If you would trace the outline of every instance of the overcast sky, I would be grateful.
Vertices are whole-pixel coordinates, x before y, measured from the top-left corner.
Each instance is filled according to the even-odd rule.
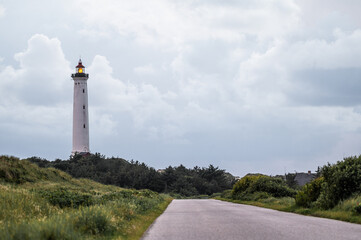
[[[357,0],[238,0],[178,0],[127,1],[111,0],[68,0],[56,1],[34,0],[0,0],[0,154],[14,155],[21,158],[37,156],[51,160],[68,158],[71,152],[73,83],[71,77],[80,55],[89,75],[90,150],[110,157],[114,156],[141,161],[152,167],[161,168],[183,164],[188,167],[215,165],[241,177],[250,171],[276,175],[288,172],[314,170],[328,162],[333,163],[348,156],[361,154],[361,2]]]

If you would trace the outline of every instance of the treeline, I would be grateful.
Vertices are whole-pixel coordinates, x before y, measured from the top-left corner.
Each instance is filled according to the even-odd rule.
[[[121,158],[112,157],[108,158],[98,153],[85,156],[76,155],[67,160],[62,160],[58,159],[54,161],[50,161],[36,157],[27,158],[26,160],[35,163],[41,167],[52,167],[68,173],[72,176],[78,178],[87,178],[105,184],[109,184],[127,188],[142,189],[149,189],[157,192],[179,194],[183,196],[206,195],[210,195],[217,192],[221,192],[227,189],[231,189],[236,180],[231,174],[211,165],[206,168],[194,167],[193,169],[189,169],[181,165],[177,167],[169,167],[159,172],[143,163],[136,161],[128,161]]]

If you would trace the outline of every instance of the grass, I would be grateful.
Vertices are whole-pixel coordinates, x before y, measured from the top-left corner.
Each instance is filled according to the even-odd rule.
[[[228,198],[215,197],[215,199],[241,204],[245,204],[250,205],[272,209],[280,211],[291,212],[304,215],[326,218],[344,221],[354,223],[361,224],[361,214],[354,211],[355,207],[361,203],[361,195],[350,198],[340,203],[332,209],[328,210],[324,210],[313,207],[314,208],[305,208],[297,206],[294,199],[289,197],[283,198],[277,198],[271,197],[254,201],[249,201],[235,200]]]
[[[127,239],[131,240],[136,239],[140,239],[145,232],[148,228],[154,221],[154,220],[162,214],[170,203],[171,203],[172,199],[173,198],[166,198],[166,201],[162,203],[156,208],[151,211],[146,215],[143,215],[138,217],[132,221],[132,224],[133,228],[129,229],[131,231],[128,231],[124,237]]]
[[[14,157],[0,156],[0,239],[134,239],[139,239],[154,219],[162,213],[171,201],[169,196],[146,190],[133,190],[105,185],[86,179],[74,179],[67,174],[55,169],[43,169],[26,161],[20,160]]]

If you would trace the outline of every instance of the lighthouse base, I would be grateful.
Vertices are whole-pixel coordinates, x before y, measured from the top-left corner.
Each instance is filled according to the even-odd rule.
[[[79,155],[84,156],[88,156],[92,154],[89,152],[73,152],[72,151],[71,156]]]

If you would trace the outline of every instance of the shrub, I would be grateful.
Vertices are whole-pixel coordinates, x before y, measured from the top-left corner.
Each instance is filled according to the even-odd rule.
[[[135,204],[137,205],[136,212],[141,214],[144,213],[150,209],[156,206],[159,202],[157,199],[147,198],[138,198],[134,200]]]
[[[61,189],[49,190],[37,190],[36,192],[41,196],[46,199],[53,205],[59,206],[61,208],[67,207],[71,207],[76,208],[80,206],[89,206],[93,204],[92,196],[87,194],[84,194],[76,192],[72,192],[66,189],[60,188]]]
[[[267,199],[271,197],[272,197],[272,195],[266,192],[256,192],[252,194],[252,199],[253,201],[257,201],[261,199]]]
[[[255,182],[255,181],[261,177],[261,175],[246,175],[246,176],[242,178],[237,182],[234,184],[232,192],[232,198],[236,199],[237,198],[244,192],[248,189],[251,184]]]
[[[136,198],[135,191],[133,190],[122,190],[120,191],[113,192],[106,194],[102,195],[100,201],[104,203],[108,201],[113,201],[121,199],[132,199]]]
[[[135,216],[137,206],[134,204],[128,201],[122,201],[118,200],[120,201],[115,201],[113,202],[109,205],[112,213],[113,214],[117,217],[124,220],[129,221]],[[123,221],[118,221],[118,223],[121,223]]]
[[[324,181],[324,177],[320,177],[315,179],[309,183],[303,186],[301,190],[297,193],[295,198],[296,202],[297,205],[303,207],[310,207],[312,202],[313,203],[319,198],[321,190],[322,185]]]
[[[251,193],[243,192],[245,193],[241,194],[239,199],[246,201],[257,201],[263,199],[271,198],[272,196],[271,194],[264,192],[257,192]]]
[[[225,198],[231,198],[232,196],[232,190],[230,189],[231,190],[226,190],[221,193],[220,197]]]
[[[247,192],[253,193],[258,192],[264,192],[269,194],[273,196],[274,197],[292,197],[294,196],[296,192],[292,189],[287,186],[283,179],[279,178],[275,178],[267,176],[262,176],[256,180],[253,184],[251,184],[247,190]]]
[[[338,204],[342,200],[344,200],[356,193],[361,193],[361,155],[358,157],[349,157],[332,165],[330,164],[326,165],[321,168],[321,174],[324,178],[324,182],[322,186],[321,193],[318,200],[316,204],[320,207],[326,209],[332,208]]]
[[[297,189],[298,187],[298,185],[296,181],[295,180],[296,174],[294,173],[289,173],[285,175],[285,179],[287,186],[293,189]]]
[[[353,211],[358,214],[361,214],[361,204],[358,204],[358,205],[354,207]]]
[[[277,178],[261,175],[248,175],[239,180],[234,186],[232,193],[232,198],[236,199],[249,200],[254,200],[256,196],[251,195],[258,192],[258,198],[262,198],[266,196],[266,194],[270,196],[277,197],[292,197],[295,195],[295,191],[287,186],[283,179]]]
[[[74,227],[82,233],[95,235],[96,234],[110,234],[114,232],[115,228],[112,224],[110,220],[110,216],[108,216],[107,212],[99,207],[88,207],[90,208],[85,208],[81,209],[81,212],[76,214],[76,216],[74,216]]]

